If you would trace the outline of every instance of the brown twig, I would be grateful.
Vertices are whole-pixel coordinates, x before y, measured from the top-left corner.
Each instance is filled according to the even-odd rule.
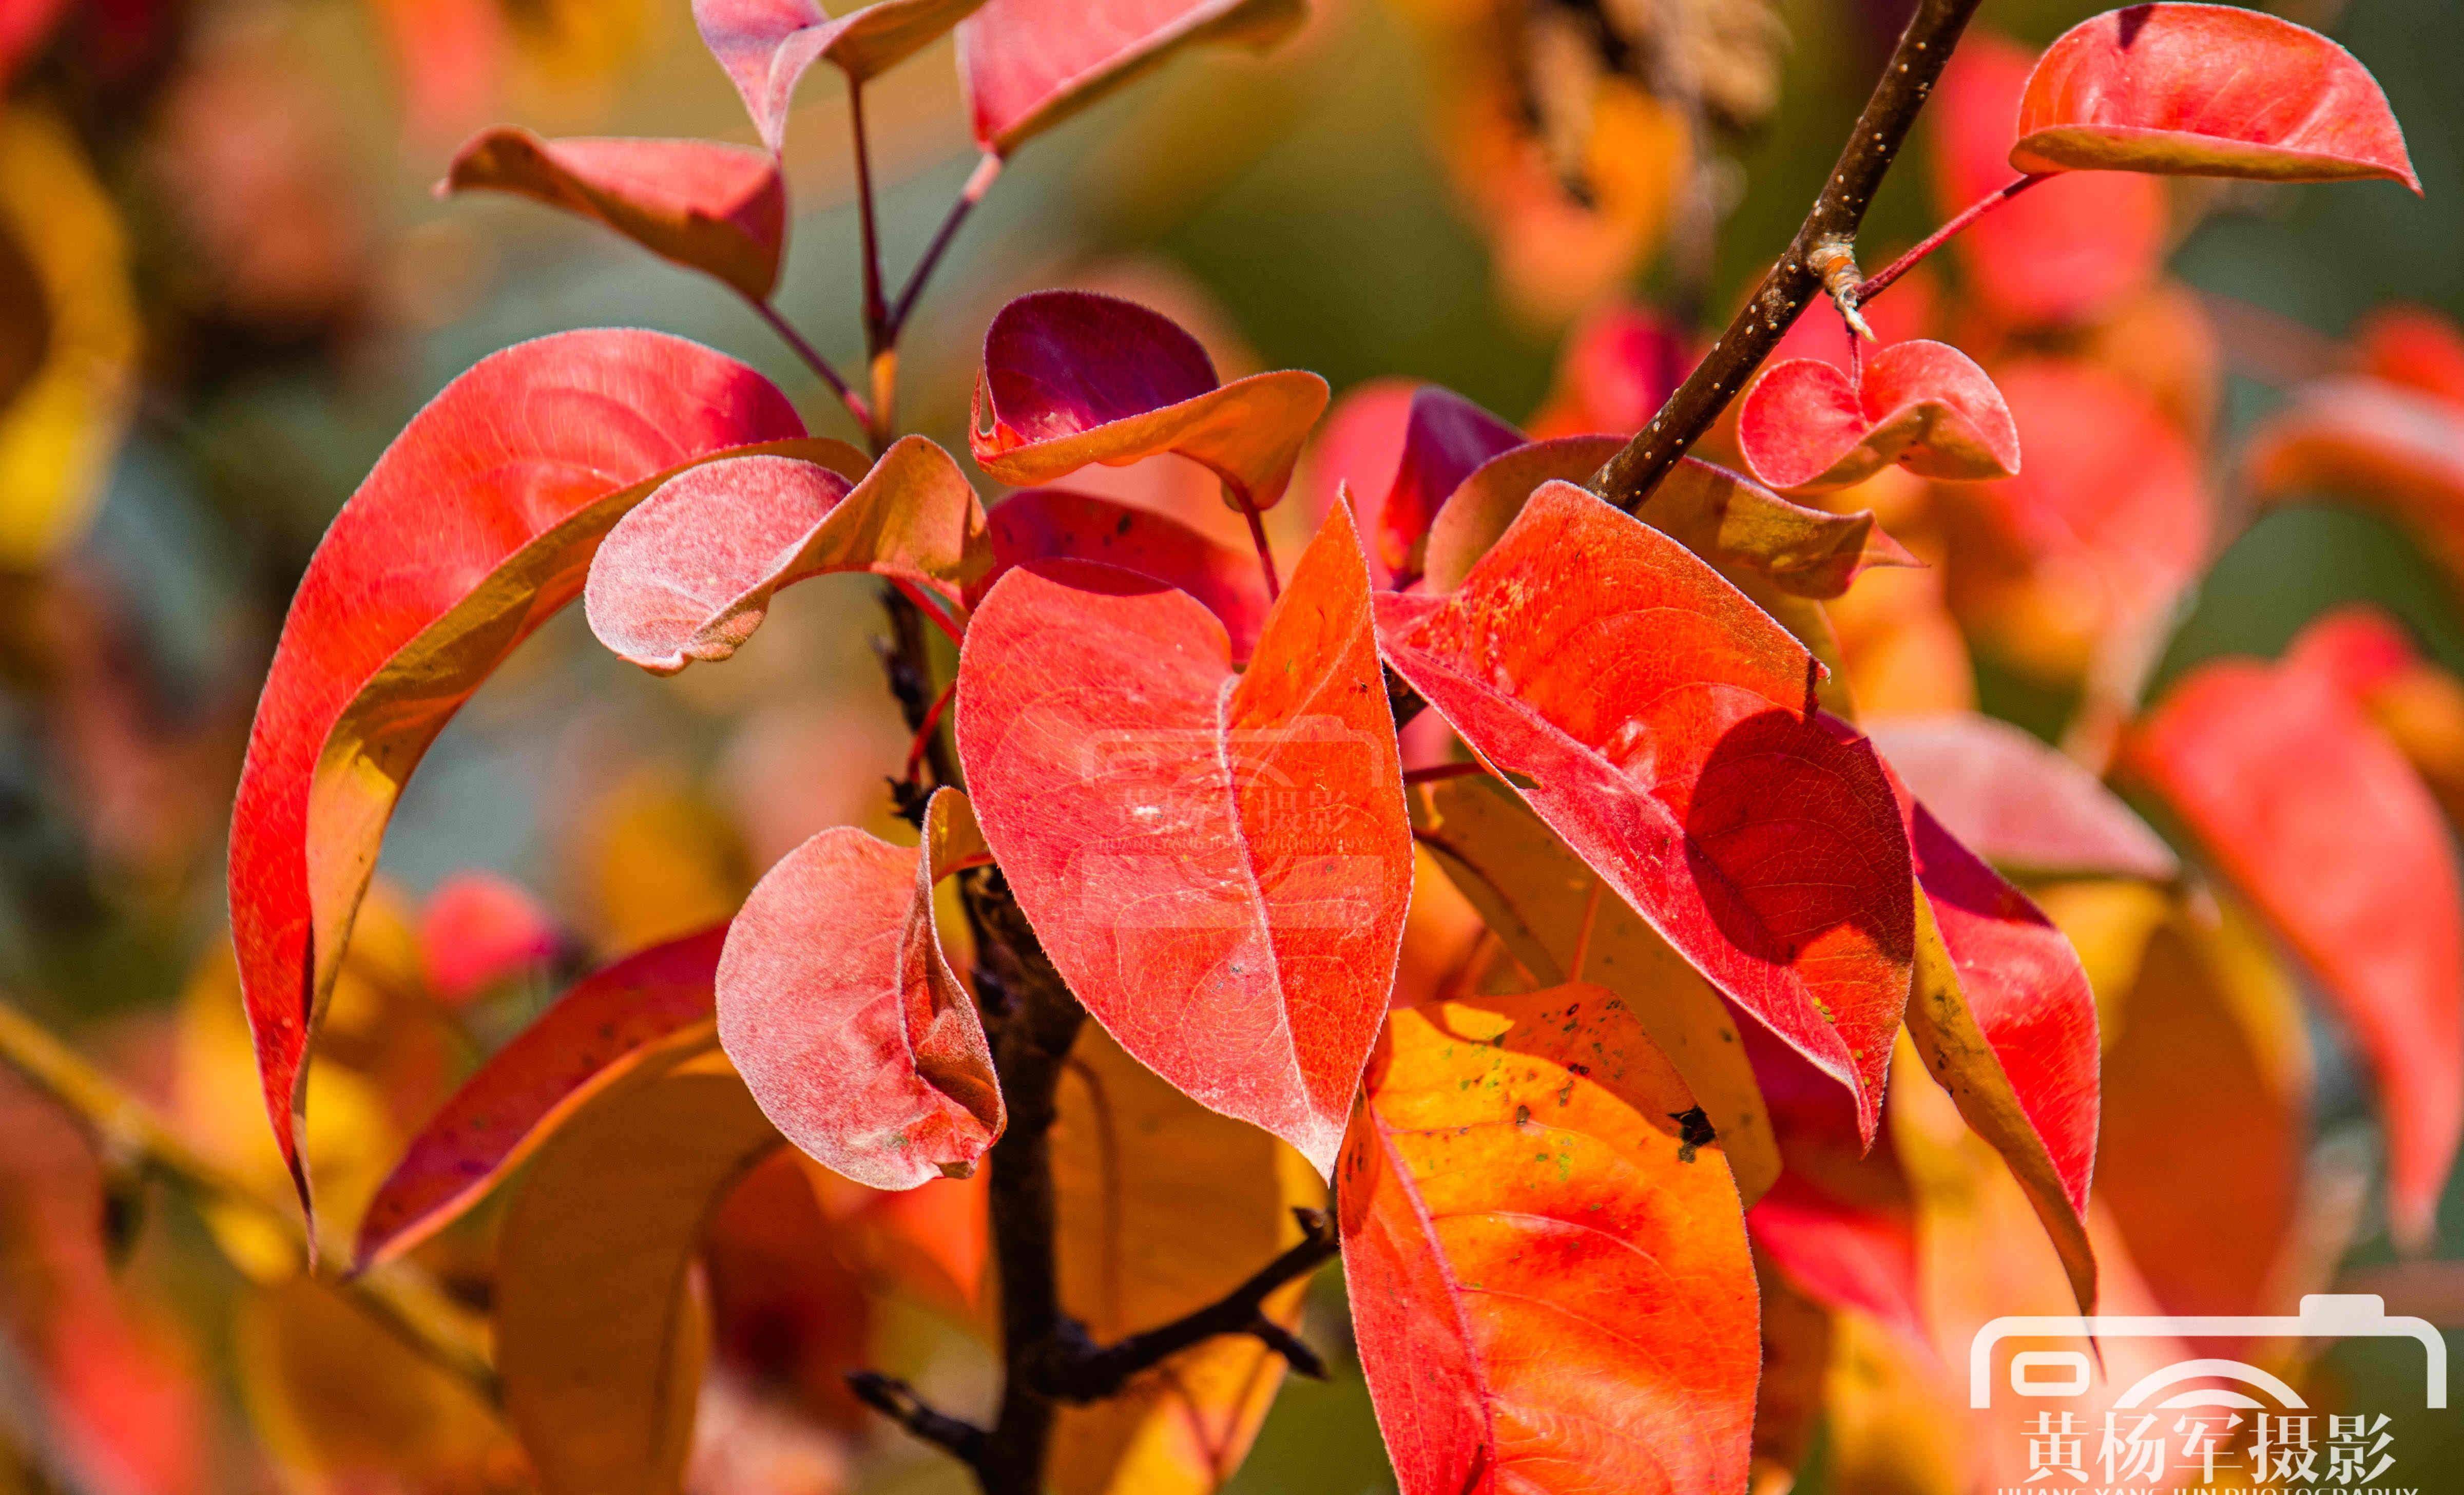
[[[869,1371],[849,1372],[844,1379],[856,1399],[892,1420],[911,1435],[948,1452],[983,1479],[988,1451],[986,1432],[975,1424],[933,1409],[906,1381]]]
[[[1296,1373],[1323,1380],[1327,1369],[1318,1354],[1265,1313],[1264,1302],[1281,1287],[1306,1277],[1340,1253],[1339,1241],[1331,1216],[1322,1210],[1295,1210],[1305,1237],[1217,1302],[1172,1322],[1130,1335],[1107,1347],[1088,1346],[1048,1357],[1039,1368],[1040,1389],[1049,1396],[1074,1403],[1098,1401],[1118,1394],[1133,1378],[1184,1350],[1218,1336],[1246,1334],[1257,1338],[1283,1356]]]
[[[1632,513],[1703,434],[1772,350],[1802,310],[1823,287],[1813,262],[1818,253],[1852,247],[1865,212],[1979,0],[1921,0],[1828,180],[1788,249],[1706,357],[1643,429],[1594,475],[1590,486],[1617,506]]]

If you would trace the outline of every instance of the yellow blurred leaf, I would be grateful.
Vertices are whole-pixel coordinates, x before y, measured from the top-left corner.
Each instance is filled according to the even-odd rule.
[[[1059,1278],[1063,1304],[1102,1343],[1167,1322],[1216,1301],[1301,1238],[1291,1209],[1323,1205],[1324,1190],[1307,1160],[1267,1133],[1199,1106],[1132,1060],[1096,1023],[1087,1023],[1063,1077],[1051,1144],[1060,1227]],[[1055,1495],[1199,1495],[1220,1488],[1246,1453],[1286,1374],[1282,1358],[1252,1338],[1224,1336],[1183,1352],[1135,1380],[1115,1400],[1062,1412],[1046,1479]],[[1266,1300],[1267,1314],[1287,1328],[1296,1325],[1306,1284],[1293,1283]]]
[[[1870,1315],[1848,1309],[1834,1315],[1830,1360],[1823,1388],[1832,1488],[1865,1495],[1964,1495],[1971,1488],[1969,1437],[1963,1398],[1943,1364]]]
[[[1768,1190],[1780,1172],[1779,1153],[1761,1093],[1738,1039],[1735,1017],[1705,980],[1526,807],[1483,778],[1441,780],[1414,793],[1413,807],[1422,842],[1508,950],[1544,988],[1578,979],[1604,986],[1623,999],[1694,1095],[1720,1139],[1744,1203],[1749,1206]],[[1579,974],[1572,968],[1588,923],[1589,934]]]
[[[124,232],[115,209],[70,132],[52,117],[22,106],[0,120],[0,230],[15,240],[42,291],[50,321],[41,366],[0,411],[0,571],[38,567],[80,535],[97,503],[127,418],[140,334]]]
[[[616,953],[637,950],[730,918],[754,882],[741,842],[726,816],[705,798],[668,777],[647,770],[625,780],[585,811],[580,860],[591,934],[599,948]]]
[[[2121,880],[2061,882],[2037,888],[2031,892],[2040,908],[2073,944],[2096,996],[2101,1045],[2109,1052],[2121,1033],[2121,1006],[2137,978],[2150,936],[2170,916],[2172,904],[2167,893],[2149,884]]]
[[[593,1096],[541,1149],[510,1206],[502,1230],[496,1287],[497,1354],[507,1411],[548,1495],[666,1495],[677,1489],[690,1446],[700,1368],[708,1348],[707,1315],[688,1279],[703,1222],[729,1186],[780,1140],[715,1046],[655,1066]]]

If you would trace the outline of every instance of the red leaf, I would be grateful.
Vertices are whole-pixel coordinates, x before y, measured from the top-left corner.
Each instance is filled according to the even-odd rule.
[[[335,519],[296,593],[257,711],[234,810],[230,868],[232,929],[271,1121],[304,1195],[294,1115],[313,1016],[330,987],[393,800],[436,732],[512,648],[580,591],[587,557],[610,525],[667,473],[720,451],[800,436],[803,429],[787,400],[754,370],[683,340],[643,331],[581,331],[541,339],[492,355],[453,382],[406,428]]]
[[[2376,1077],[2389,1154],[2391,1213],[2399,1240],[2414,1247],[2426,1242],[2464,1123],[2464,925],[2455,870],[2435,802],[2404,759],[2323,672],[2229,659],[2204,666],[2181,681],[2125,742],[2128,764],[2160,792],[2264,915],[2311,966],[2356,1038]]]
[[[1305,0],[988,0],[958,28],[961,76],[967,90],[976,139],[983,150],[1002,156],[1185,44],[1215,41],[1241,44],[1262,51],[1288,37],[1309,16]]]
[[[2134,173],[2092,173],[2039,184],[1976,221],[1955,240],[1965,284],[1999,319],[2025,324],[2073,324],[2097,320],[2154,282],[2165,253],[2167,211],[2164,184]],[[1947,218],[2012,181],[2007,158],[2016,135],[2013,122],[2033,64],[2027,53],[1999,36],[1971,28],[1947,65],[1926,114],[1933,136],[1933,185],[1937,213]]]
[[[1377,564],[1396,585],[1407,583],[1419,573],[1419,560],[1430,524],[1441,504],[1473,471],[1499,454],[1527,444],[1519,430],[1477,405],[1433,384],[1417,389],[1410,405],[1399,463],[1394,478],[1369,522]]]
[[[1914,558],[1877,526],[1870,510],[1842,515],[1798,505],[1725,468],[1684,457],[1645,501],[1637,517],[1724,571],[1749,573],[1787,596],[1836,598],[1867,567],[1916,564]],[[1550,481],[1581,483],[1623,445],[1614,436],[1572,436],[1531,443],[1489,459],[1462,482],[1441,507],[1427,538],[1427,590],[1453,590],[1505,533],[1535,489]]]
[[[982,0],[880,0],[833,18],[814,0],[694,0],[693,14],[702,39],[734,82],[767,146],[775,155],[781,148],[793,94],[804,72],[817,60],[829,60],[857,84],[885,71],[937,38],[976,9]]]
[[[1903,794],[1902,804],[1925,908],[1921,912],[1917,971],[1906,1017],[1908,1032],[1933,1077],[1948,1091],[1969,1127],[1999,1153],[2048,1232],[2082,1314],[2095,1311],[2098,1267],[2085,1222],[2099,1118],[2097,1008],[2088,978],[2067,937],[2031,902],[1944,829],[1923,805]]]
[[[1588,315],[1570,335],[1562,349],[1549,401],[1529,424],[1535,439],[1595,432],[1635,432],[1647,423],[1691,370],[1698,357],[1697,340],[1662,315],[1622,302],[1612,302]]]
[[[1795,360],[1770,367],[1748,393],[1739,416],[1739,438],[1748,464],[1761,480],[1787,491],[1817,491],[1850,486],[1895,463],[1927,478],[1966,480],[2012,476],[2020,471],[2020,448],[2010,411],[1989,375],[1954,347],[1923,340],[1887,345],[1863,361],[1861,382],[1821,360]]]
[[[498,126],[477,134],[457,152],[438,194],[489,188],[525,196],[600,222],[670,261],[714,275],[755,302],[764,301],[776,285],[786,231],[786,192],[775,160],[754,149],[690,140],[575,139],[545,141],[526,130]]]
[[[579,982],[464,1082],[413,1140],[363,1216],[356,1246],[357,1264],[363,1270],[402,1255],[463,1215],[547,1137],[567,1114],[648,1059],[685,1044],[710,1042],[714,978],[726,931],[721,926],[647,950],[612,964]]]
[[[1001,308],[987,332],[974,406],[971,451],[985,472],[1001,481],[1023,486],[1046,484],[1094,463],[1119,467],[1167,451],[1190,458],[1218,474],[1234,508],[1268,509],[1282,497],[1306,437],[1327,405],[1328,387],[1314,373],[1265,372],[1220,386],[1211,361],[1196,340],[1163,316],[1130,301],[1088,292],[1053,291],[1020,297]]]
[[[2288,406],[2262,424],[2244,451],[2243,472],[2254,493],[2262,501],[2297,500],[2325,490],[2378,510],[2406,524],[2446,568],[2451,580],[2464,578],[2464,416],[2448,400],[2375,380],[2337,377],[2304,386]]]
[[[1816,666],[1801,645],[1675,541],[1567,483],[1543,486],[1457,592],[1440,599],[1385,595],[1376,600],[1384,657],[1558,834],[1721,991],[1852,1091],[1864,1137],[1872,1137],[1892,1043],[1907,996],[1915,930],[1907,846],[1881,765],[1869,745],[1817,717],[1811,703]]]
[[[1066,561],[1030,563],[1005,577],[973,618],[962,653],[957,707],[958,746],[989,844],[1051,959],[1091,1014],[1131,1054],[1199,1102],[1285,1137],[1324,1172],[1331,1167],[1354,1087],[1393,985],[1413,867],[1396,741],[1371,630],[1369,576],[1350,517],[1338,505],[1303,559],[1267,622],[1248,671],[1232,674],[1223,627],[1193,598],[1111,568]]]
[[[975,1002],[949,966],[934,915],[934,886],[962,862],[982,857],[984,847],[965,795],[944,788],[928,804],[921,849],[891,846],[854,827],[833,827],[811,838],[764,874],[732,926],[716,977],[718,1027],[722,1044],[766,1116],[795,1146],[836,1173],[877,1189],[912,1189],[939,1176],[966,1176],[1003,1130],[1004,1107]]]
[[[967,579],[988,564],[984,514],[973,489],[948,453],[921,436],[901,437],[850,489],[847,473],[820,464],[772,455],[738,457],[699,466],[663,484],[614,527],[592,561],[584,599],[592,632],[620,656],[657,674],[674,673],[694,660],[724,661],[759,627],[775,592],[801,580],[839,571],[869,571],[957,598]]]
[[[2319,672],[2334,682],[2344,694],[2366,707],[2370,695],[2424,663],[2400,624],[2368,604],[2353,604],[2319,615],[2291,641],[2284,655],[2285,665]]]
[[[1378,376],[1345,389],[1309,444],[1300,466],[1299,482],[1313,525],[1320,520],[1347,485],[1353,495],[1356,517],[1359,503],[1371,495],[1381,495],[1391,487],[1400,465],[1404,434],[1415,399],[1421,385],[1408,379]]]
[[[2360,367],[2369,376],[2464,405],[2464,334],[2443,314],[2423,306],[2397,305],[2381,308],[2366,316],[2353,333]]]
[[[430,996],[450,1006],[462,1006],[506,978],[556,956],[563,938],[554,918],[527,890],[508,879],[483,872],[464,872],[449,878],[434,890],[422,909],[418,934],[423,971]]]
[[[2385,177],[2421,191],[2385,95],[2366,70],[2336,42],[2291,22],[2241,7],[2182,3],[2141,4],[2093,17],[2062,34],[2039,59],[2021,99],[2011,165],[2022,171],[2112,170],[2309,182]]]
[[[1615,1490],[1674,1494],[1745,1489],[1759,1357],[1755,1283],[1734,1189],[1717,1147],[1689,1139],[1682,1125],[1693,1099],[1617,998],[1580,984],[1400,1010],[1391,1019],[1344,1150],[1338,1197],[1345,1271],[1359,1353],[1402,1495],[1484,1495]]]
[[[2178,861],[2161,838],[2088,770],[2021,729],[1987,716],[1968,714],[1870,722],[1869,735],[1894,771],[1957,840],[1998,867],[2037,874],[2123,876],[2167,883],[2179,874]]]
[[[966,588],[965,602],[978,606],[996,583],[1017,565],[1039,560],[1082,560],[1114,565],[1186,591],[1206,605],[1227,628],[1235,662],[1250,657],[1270,607],[1257,556],[1221,545],[1167,516],[1066,491],[1038,488],[1014,494],[994,507],[989,519],[992,569]]]

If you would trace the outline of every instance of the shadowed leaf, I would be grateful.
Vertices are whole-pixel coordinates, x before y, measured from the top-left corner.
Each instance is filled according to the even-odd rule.
[[[1168,516],[1101,498],[1054,489],[1033,489],[1009,495],[992,509],[988,525],[992,569],[967,586],[964,602],[974,607],[1011,568],[1038,560],[1083,560],[1117,566],[1183,590],[1204,604],[1225,625],[1236,662],[1250,657],[1270,606],[1257,557],[1218,543]]]
[[[2178,859],[2154,831],[2085,768],[2016,726],[1979,715],[1959,714],[1868,722],[1866,727],[1876,746],[1909,789],[1960,843],[1997,867],[2017,872],[2053,875],[2110,875],[2167,883],[2179,874]]]
[[[1439,385],[1424,385],[1414,392],[1409,407],[1398,467],[1368,526],[1374,556],[1384,576],[1397,585],[1418,576],[1430,524],[1443,502],[1475,470],[1503,452],[1528,445],[1519,430],[1475,404]]]

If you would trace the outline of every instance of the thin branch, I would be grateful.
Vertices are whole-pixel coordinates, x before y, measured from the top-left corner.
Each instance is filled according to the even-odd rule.
[[[1851,295],[1851,303],[1861,308],[1946,243],[1991,211],[2047,178],[2042,174],[2023,174],[1969,206],[1889,265],[1856,286]]]
[[[851,388],[825,357],[768,302],[748,298],[748,304],[830,389],[864,429],[869,431],[873,420],[870,408],[863,397]]]
[[[1283,1355],[1298,1374],[1323,1379],[1327,1370],[1316,1353],[1266,1315],[1264,1302],[1284,1286],[1304,1278],[1341,1253],[1332,1219],[1324,1211],[1295,1210],[1305,1237],[1219,1301],[1181,1318],[1100,1348],[1062,1349],[1037,1367],[1040,1391],[1055,1398],[1075,1403],[1099,1401],[1118,1394],[1133,1378],[1184,1350],[1220,1335],[1253,1335]]]
[[[1711,425],[1822,286],[1813,259],[1819,251],[1851,246],[1867,209],[1979,0],[1921,0],[1825,186],[1788,249],[1706,357],[1643,429],[1593,477],[1591,486],[1619,507],[1632,513]]]
[[[893,420],[895,348],[888,336],[890,316],[885,297],[881,252],[862,86],[852,76],[847,82],[851,122],[852,147],[861,236],[863,289],[862,316],[869,358],[872,420],[868,431],[875,457],[888,446]]]
[[[865,1405],[884,1415],[915,1438],[943,1449],[982,1477],[989,1455],[989,1437],[983,1428],[936,1410],[923,1400],[908,1382],[869,1371],[849,1372],[845,1378],[853,1396]]]
[[[920,295],[967,217],[1000,175],[1003,163],[1001,157],[988,153],[982,156],[911,274],[887,318],[886,343],[894,348]]]
[[[287,1204],[270,1199],[192,1148],[169,1124],[8,1000],[0,998],[0,1059],[79,1121],[106,1155],[126,1160],[195,1197],[245,1210],[283,1237],[303,1270],[314,1260],[301,1218]],[[457,1328],[458,1311],[431,1281],[398,1262],[378,1272],[341,1278],[319,1275],[316,1279],[367,1314],[416,1352],[463,1381],[492,1405],[499,1399],[495,1373],[474,1342]]]

